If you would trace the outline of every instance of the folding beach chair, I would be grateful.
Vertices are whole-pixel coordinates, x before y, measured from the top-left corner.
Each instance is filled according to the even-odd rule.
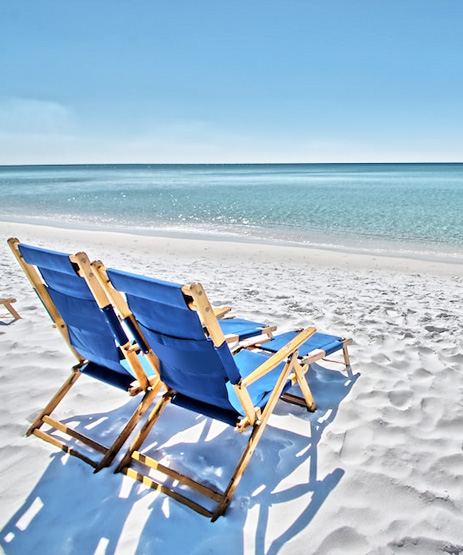
[[[21,317],[15,309],[15,308],[11,306],[16,300],[15,298],[4,298],[0,299],[0,305],[3,305],[8,310],[12,317],[16,320],[21,318]]]
[[[168,495],[214,521],[224,513],[245,470],[278,400],[285,390],[297,381],[308,409],[313,410],[314,402],[304,375],[308,367],[299,363],[297,350],[316,330],[308,327],[273,355],[260,351],[241,349],[232,355],[216,316],[201,285],[195,284],[184,286],[105,268],[97,261],[92,266],[106,292],[121,313],[132,314],[134,319],[126,321],[145,354],[155,353],[159,360],[160,378],[168,389],[152,410],[134,441],[116,469]],[[156,421],[169,403],[179,406],[231,425],[241,432],[248,428],[252,429],[248,442],[227,486],[223,492],[192,479],[141,452],[141,448]],[[179,487],[168,487],[165,480],[153,477],[153,471],[178,483]],[[196,501],[197,494],[202,497],[201,502]]]
[[[93,275],[88,258],[83,252],[73,256],[23,244],[17,238],[8,239],[9,245],[37,294],[78,362],[73,368],[69,377],[29,428],[27,435],[33,434],[78,457],[98,470],[110,463],[163,386],[154,370],[156,364],[147,365],[148,357],[138,357],[135,347],[129,340],[103,290]],[[135,411],[119,435],[110,447],[106,447],[50,416],[77,380],[83,373],[135,395],[142,392],[143,396]],[[84,444],[94,457],[94,451],[101,455],[100,460],[95,460],[73,446],[76,441]],[[92,295],[86,279],[92,283]],[[62,435],[68,436],[65,443],[61,439]],[[47,424],[51,429],[41,430]]]

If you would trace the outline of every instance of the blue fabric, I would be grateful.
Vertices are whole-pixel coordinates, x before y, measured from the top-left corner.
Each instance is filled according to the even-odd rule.
[[[136,316],[137,322],[162,334],[185,339],[196,339],[200,340],[204,338],[204,331],[196,313],[190,310],[186,304],[180,285],[167,283],[163,281],[127,273],[111,269],[107,269],[107,275],[116,289],[124,292],[131,310]]]
[[[81,368],[81,372],[110,385],[118,388],[127,391],[134,379],[130,373],[124,374],[117,372],[109,372],[107,367],[98,365],[93,363],[89,363]]]
[[[48,293],[67,327],[71,344],[81,356],[91,362],[82,371],[104,381],[125,389],[127,384],[134,380],[132,376],[120,363],[121,354],[116,343],[116,338],[104,313],[98,306],[84,279],[78,275],[67,254],[34,247],[20,243],[18,247],[21,254],[27,263],[36,266],[45,281]],[[113,328],[117,325],[113,318],[112,324]],[[117,335],[122,338],[122,328]]]
[[[241,415],[234,410],[227,410],[208,403],[201,402],[186,396],[178,394],[172,398],[172,403],[187,409],[214,419],[216,419],[232,426],[236,425],[238,420]]]
[[[123,320],[123,323],[129,331],[135,341],[141,350],[146,354],[150,351],[150,347],[140,333],[137,327],[133,321],[131,317],[128,317]]]
[[[225,385],[227,378],[222,362],[215,349],[212,342],[203,335],[203,340],[185,340],[159,334],[147,328],[140,323],[141,330],[160,362],[160,377],[165,384],[176,391],[187,396],[203,402],[220,406],[228,410],[232,408],[229,403]]]
[[[325,351],[327,355],[337,351],[343,347],[342,338],[340,337],[317,332],[299,347],[299,356],[305,356],[316,349],[321,349]],[[270,341],[264,344],[259,348],[272,352],[276,352],[286,345],[291,340],[298,335],[298,332],[288,332],[276,336]]]
[[[236,318],[230,318],[226,319],[220,319],[219,323],[224,334],[225,335],[238,335],[241,340],[256,336],[261,334],[262,328],[264,328],[265,324],[244,319]]]
[[[122,346],[129,342],[129,340],[118,318],[112,305],[108,305],[102,309],[104,315],[111,330],[119,345]]]

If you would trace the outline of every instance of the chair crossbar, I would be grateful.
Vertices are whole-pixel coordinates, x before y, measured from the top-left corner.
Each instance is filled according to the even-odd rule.
[[[108,448],[95,441],[90,438],[63,424],[63,423],[48,416],[44,416],[42,421],[47,424],[73,438],[83,443],[94,450],[104,454],[108,451]]]
[[[213,512],[183,495],[157,482],[151,478],[138,472],[132,468],[128,467],[123,469],[122,472],[128,476],[139,481],[145,485],[170,497],[194,510],[196,512],[208,518],[213,518]]]
[[[70,455],[75,456],[79,458],[94,468],[98,466],[97,462],[91,459],[79,451],[73,448],[49,434],[39,429],[35,429],[32,433],[36,436],[45,441],[59,448]]]
[[[132,458],[149,467],[160,472],[181,483],[200,494],[218,502],[222,500],[223,494],[176,471],[163,465],[150,457],[143,454],[136,450],[132,455]]]
[[[309,408],[304,398],[293,394],[287,393],[286,393],[281,396],[281,400],[289,403],[295,405],[302,407],[306,409],[311,412],[314,412],[309,409]]]

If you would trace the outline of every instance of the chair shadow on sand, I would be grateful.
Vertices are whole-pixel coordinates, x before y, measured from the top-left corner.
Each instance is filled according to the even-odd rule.
[[[289,413],[303,422],[301,434],[285,428],[276,428],[271,419],[231,504],[225,516],[213,524],[174,501],[169,500],[172,525],[169,530],[165,530],[166,518],[161,508],[167,499],[164,495],[156,497],[150,506],[152,510],[140,536],[137,553],[151,553],[154,545],[153,538],[162,536],[173,553],[184,552],[186,543],[191,554],[216,553],[238,555],[245,552],[242,533],[250,511],[257,509],[258,516],[252,525],[255,529],[254,554],[259,555],[270,555],[278,553],[281,547],[308,526],[324,502],[340,481],[344,473],[341,468],[336,468],[322,479],[318,477],[318,445],[325,429],[335,419],[341,402],[346,398],[359,376],[326,369],[312,364],[310,384],[319,408],[315,413],[281,402],[274,412],[275,416],[285,416]],[[227,426],[221,436],[208,441],[211,423],[209,419],[195,416],[204,423],[200,438],[194,444],[177,443],[165,448],[155,445],[153,456],[159,458],[159,451],[175,460],[181,457],[183,453],[191,453],[189,459],[204,461],[201,457],[211,449],[218,453],[217,462],[223,465],[224,453],[232,454],[227,470],[231,472],[241,444],[240,437]],[[273,539],[267,549],[269,532],[268,528],[272,506],[287,503],[287,511],[291,511],[291,501],[310,496],[308,504],[279,537]],[[305,464],[308,471],[298,472],[297,479],[304,477],[297,485],[285,488],[280,485],[286,478]],[[194,520],[194,525],[179,535],[178,524],[181,518]],[[207,464],[214,465],[215,455],[207,457]],[[153,440],[156,439],[155,427],[152,433]]]
[[[341,402],[345,399],[359,376],[326,369],[314,364],[310,372],[311,387],[318,405],[317,411],[311,414],[300,408],[280,402],[275,413],[276,417],[289,414],[304,421],[303,433],[277,428],[272,423],[272,417],[226,516],[213,523],[164,495],[159,494],[120,474],[113,474],[114,465],[94,476],[82,462],[59,451],[53,451],[50,464],[25,501],[0,532],[0,545],[7,555],[41,552],[49,555],[61,553],[104,553],[125,552],[141,554],[157,552],[160,548],[167,553],[184,552],[187,546],[190,554],[215,553],[218,547],[223,555],[244,553],[243,530],[250,511],[256,512],[254,554],[259,555],[275,555],[281,547],[308,526],[320,508],[342,478],[344,471],[339,467],[321,479],[317,474],[318,461],[317,448],[325,429],[336,417]],[[153,449],[176,461],[210,470],[210,480],[214,481],[223,468],[227,471],[232,468],[243,438],[227,426],[210,440],[211,420],[177,407],[169,407],[152,431]],[[286,513],[291,510],[291,502],[306,496],[310,497],[308,504],[283,532],[269,543],[269,524],[272,506],[288,503]],[[71,418],[75,429],[92,427],[97,440],[109,441],[103,437],[97,438],[100,420],[105,429],[110,421],[116,434],[118,420],[123,420],[133,407],[130,402],[108,413],[85,415]],[[180,427],[185,431],[195,427],[196,442],[175,441],[171,431]],[[304,464],[308,465],[308,478],[300,470],[297,476],[298,484],[286,488],[280,483]],[[126,541],[131,547],[124,551]]]

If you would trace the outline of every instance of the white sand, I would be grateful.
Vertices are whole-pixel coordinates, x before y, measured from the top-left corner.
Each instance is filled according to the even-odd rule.
[[[0,454],[0,544],[7,554],[45,554],[136,553],[249,555],[256,554],[430,554],[463,552],[463,310],[463,266],[262,245],[196,241],[55,229],[0,222],[0,296],[14,296],[22,320],[9,324],[8,318],[0,319]],[[275,322],[283,330],[315,323],[319,331],[353,337],[355,344],[350,348],[354,380],[348,380],[342,372],[316,367],[309,377],[319,407],[315,415],[281,402],[225,516],[215,523],[107,468],[94,476],[90,467],[36,438],[23,437],[29,423],[67,376],[73,360],[8,249],[6,239],[11,236],[36,245],[68,252],[85,250],[91,258],[101,258],[107,265],[179,282],[201,281],[215,304],[231,304],[238,315]],[[171,406],[159,423],[159,450],[220,485],[243,438],[232,430]],[[114,432],[133,404],[126,396],[106,385],[84,378],[58,414],[82,425],[97,421],[100,415],[110,414],[110,422],[103,423]]]

